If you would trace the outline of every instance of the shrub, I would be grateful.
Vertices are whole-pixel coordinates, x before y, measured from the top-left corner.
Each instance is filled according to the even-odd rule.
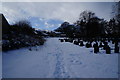
[[[34,46],[43,45],[45,41],[45,40],[41,35],[35,34],[35,29],[33,28],[32,27],[30,24],[31,23],[25,20],[21,20],[23,21],[16,22],[15,24],[11,25],[10,24],[9,33],[4,33],[2,37],[3,38],[2,43],[2,50],[5,51],[11,50],[14,49],[18,49],[23,47]]]

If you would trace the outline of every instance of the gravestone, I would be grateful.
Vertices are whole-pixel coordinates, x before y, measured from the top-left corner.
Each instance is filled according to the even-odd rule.
[[[87,47],[85,48],[89,48],[93,46],[92,45],[90,42],[87,42],[85,46]]]
[[[102,43],[101,41],[99,47],[103,47],[104,45]]]
[[[76,45],[79,45],[79,42],[78,41],[74,41],[75,46]]]
[[[106,42],[104,42],[103,50],[104,49],[105,51],[107,46],[108,48],[108,43]]]
[[[94,49],[94,53],[100,52],[99,51],[99,47],[97,42],[93,45]]]
[[[65,42],[68,42],[68,39],[64,39]]]
[[[119,53],[119,49],[118,42],[115,42],[115,47],[114,51],[115,53]]]
[[[60,42],[64,42],[64,39],[60,39],[59,38]]]
[[[109,45],[107,45],[106,48],[106,54],[111,54],[111,51]]]
[[[83,41],[80,41],[80,46],[84,46]]]

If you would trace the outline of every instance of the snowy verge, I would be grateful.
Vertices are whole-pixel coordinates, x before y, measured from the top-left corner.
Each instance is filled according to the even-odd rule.
[[[96,54],[93,53],[93,48],[89,48],[81,47],[77,45],[71,44],[73,43],[63,42],[62,43],[57,39],[59,38],[48,38],[46,42],[43,46],[33,47],[31,52],[28,48],[22,48],[22,49],[5,52],[3,52],[3,78],[118,78],[118,75],[120,72],[118,72],[118,55],[120,54],[117,54],[112,51],[112,54],[105,54],[105,52],[104,50],[100,50],[100,53]]]

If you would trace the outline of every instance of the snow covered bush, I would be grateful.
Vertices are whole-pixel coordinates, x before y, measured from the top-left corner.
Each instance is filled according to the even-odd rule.
[[[31,27],[33,26],[30,25],[30,22],[24,20],[22,21],[17,22],[14,24],[9,26],[9,30],[8,31],[10,32],[6,33],[3,33],[2,38],[3,39],[2,42],[2,50],[5,51],[11,50],[14,49],[18,49],[23,47],[34,46],[43,45],[45,41],[45,40],[42,36],[35,33],[35,29]]]

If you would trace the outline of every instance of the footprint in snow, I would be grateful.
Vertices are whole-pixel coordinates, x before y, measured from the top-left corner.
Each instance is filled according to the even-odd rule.
[[[70,62],[73,64],[77,64],[75,65],[79,64],[81,64],[83,63],[77,60],[72,60]]]

